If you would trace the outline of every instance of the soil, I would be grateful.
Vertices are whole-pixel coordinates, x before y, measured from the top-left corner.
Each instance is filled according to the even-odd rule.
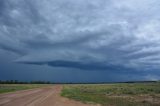
[[[55,86],[46,87],[35,89],[22,91],[18,91],[13,93],[1,94],[0,97],[0,106],[101,106],[99,105],[89,104],[85,104],[77,101],[71,100],[67,98],[61,97],[60,94],[63,87],[61,86],[63,85],[53,85]]]

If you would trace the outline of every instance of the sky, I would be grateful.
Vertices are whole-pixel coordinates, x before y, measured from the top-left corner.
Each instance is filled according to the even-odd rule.
[[[39,80],[61,82],[101,82],[124,81],[151,80],[160,80],[160,13],[159,15],[160,7],[160,0],[0,0],[0,80],[19,80],[24,81]]]

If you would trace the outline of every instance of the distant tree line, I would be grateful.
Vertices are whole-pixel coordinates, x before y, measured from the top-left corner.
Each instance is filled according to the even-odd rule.
[[[0,80],[0,84],[54,84],[49,81],[25,81],[11,80],[6,80],[4,81]]]
[[[133,81],[119,82],[57,82],[43,81],[25,81],[11,80],[0,80],[0,84],[103,84],[118,83],[149,83],[160,82],[160,81]]]

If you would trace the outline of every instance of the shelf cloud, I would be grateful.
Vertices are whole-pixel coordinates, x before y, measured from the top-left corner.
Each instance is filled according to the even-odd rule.
[[[75,0],[12,0],[0,0],[0,49],[6,50],[18,54],[18,58],[13,61],[20,63],[40,65],[47,65],[55,67],[77,68],[83,70],[91,70],[130,71],[147,71],[158,70],[160,66],[160,17],[159,13],[160,9],[160,0]]]

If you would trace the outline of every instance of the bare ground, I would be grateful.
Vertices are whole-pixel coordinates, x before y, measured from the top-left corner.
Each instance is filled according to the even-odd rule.
[[[14,92],[15,93],[1,94],[0,97],[0,106],[101,106],[99,105],[87,104],[83,104],[83,103],[71,100],[60,96],[60,93],[62,89],[62,85],[54,85],[54,86],[42,88],[35,89],[22,91]]]

